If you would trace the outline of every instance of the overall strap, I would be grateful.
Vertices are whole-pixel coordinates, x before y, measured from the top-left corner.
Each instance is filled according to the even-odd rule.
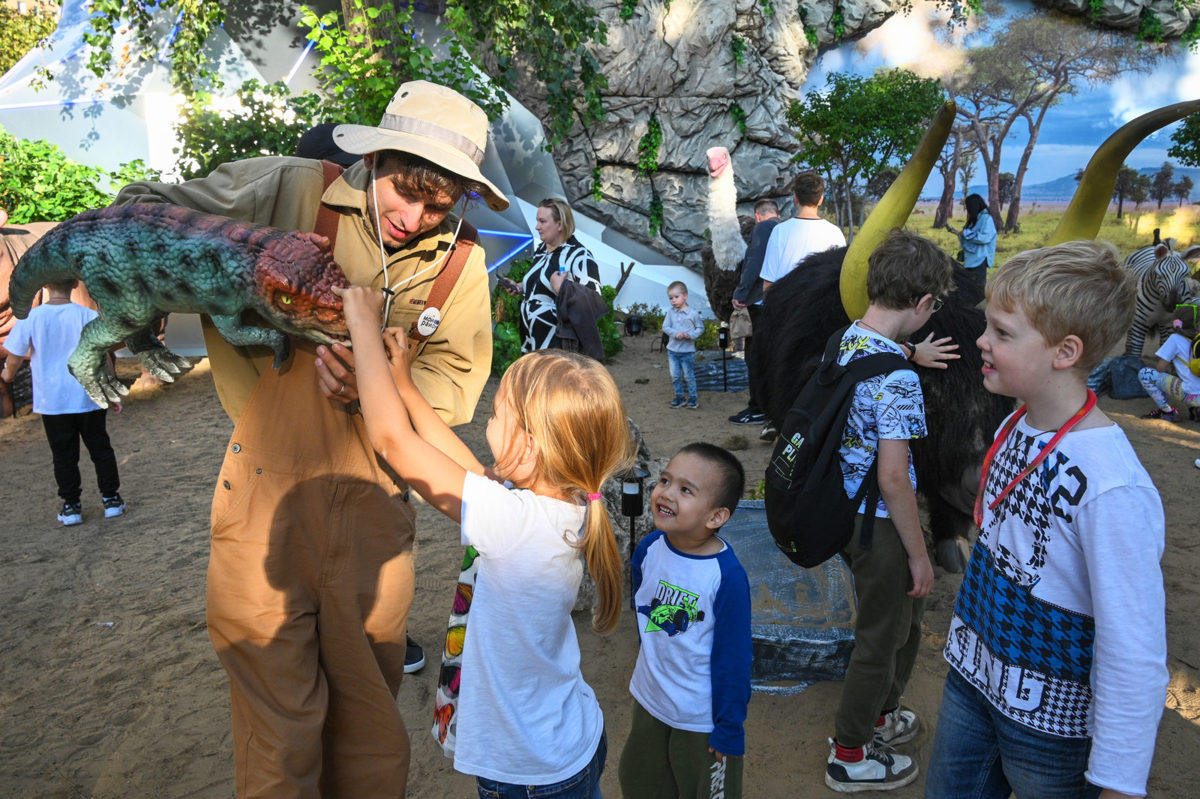
[[[340,215],[327,205],[319,202],[317,216],[313,232],[328,239],[330,252],[333,252],[337,237]],[[343,167],[329,160],[322,160],[323,180],[322,194],[343,174]]]
[[[423,317],[432,309],[436,309],[438,318],[442,307],[448,298],[467,262],[477,241],[477,230],[469,223],[463,220],[458,236],[450,245],[451,250],[446,263],[436,279],[424,306]],[[413,342],[424,342],[436,328],[436,324],[428,333],[422,333],[418,328],[418,322],[414,322],[409,331],[408,336]]]

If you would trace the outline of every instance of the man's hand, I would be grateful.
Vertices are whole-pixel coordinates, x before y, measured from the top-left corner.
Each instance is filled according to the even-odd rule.
[[[336,342],[332,347],[318,346],[317,351],[318,358],[315,363],[318,374],[318,381],[322,392],[326,398],[344,404],[348,404],[358,399],[357,385],[354,373],[354,356],[350,349]]]
[[[732,299],[731,302],[733,308],[737,310],[746,309],[747,305],[735,299]]]

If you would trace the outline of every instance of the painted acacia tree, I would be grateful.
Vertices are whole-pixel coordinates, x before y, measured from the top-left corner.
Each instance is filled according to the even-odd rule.
[[[830,73],[824,91],[808,93],[802,101],[793,101],[787,111],[787,122],[798,131],[799,149],[793,159],[825,175],[828,185],[827,196],[832,199],[839,223],[849,228],[852,238],[856,222],[855,208],[861,218],[861,198],[865,196],[867,184],[885,169],[901,164],[911,155],[930,121],[945,99],[945,93],[934,78],[922,78],[907,69],[881,70],[866,78],[846,73]]]
[[[968,51],[969,80],[954,92],[960,117],[980,149],[987,178],[989,207],[1000,230],[1015,231],[1019,221],[1021,191],[1030,160],[1047,113],[1063,96],[1075,93],[1081,84],[1098,84],[1131,71],[1146,72],[1161,56],[1161,49],[1144,43],[1138,47],[1129,35],[1094,27],[1070,17],[1055,12],[1011,19],[996,35],[991,45]],[[1004,142],[1018,120],[1024,122],[1030,136],[1018,162],[1013,193],[1003,227],[999,216],[1002,205],[999,189],[1000,163]]]

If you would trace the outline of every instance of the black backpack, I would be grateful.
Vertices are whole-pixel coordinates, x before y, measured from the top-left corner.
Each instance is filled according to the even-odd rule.
[[[856,383],[875,376],[913,367],[903,356],[890,353],[877,353],[859,358],[844,366],[836,363],[841,340],[847,328],[841,329],[829,339],[822,361],[785,417],[766,471],[764,496],[768,526],[778,546],[790,560],[803,567],[814,567],[841,551],[853,536],[855,516],[865,497],[869,510],[878,502],[877,463],[872,463],[855,498],[846,495],[839,455],[847,419],[853,400]],[[866,512],[860,538],[864,548],[869,547],[874,511]]]

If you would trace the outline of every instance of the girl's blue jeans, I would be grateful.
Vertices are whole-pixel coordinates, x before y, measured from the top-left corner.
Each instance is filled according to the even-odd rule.
[[[600,778],[604,768],[607,752],[606,737],[603,733],[592,760],[581,770],[570,778],[551,785],[533,786],[498,782],[482,778],[477,778],[477,786],[480,799],[601,799]]]
[[[1011,794],[1020,799],[1096,799],[1101,789],[1084,780],[1091,746],[1090,739],[1065,738],[1044,733],[1008,718],[993,706],[982,693],[951,668],[947,677],[926,779],[926,799],[1007,799]]]
[[[686,400],[697,400],[697,390],[694,366],[694,352],[676,352],[668,350],[669,367],[676,398],[684,399],[686,387]]]

